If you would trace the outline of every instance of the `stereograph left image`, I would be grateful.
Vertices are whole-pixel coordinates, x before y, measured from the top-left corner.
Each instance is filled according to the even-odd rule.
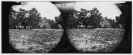
[[[111,2],[107,1],[106,2],[98,1],[70,1],[2,1],[2,53],[45,53],[95,53],[104,53],[102,54],[109,53],[131,53],[131,40],[132,42],[131,35],[131,13],[131,6],[132,2],[130,1],[121,1],[116,2],[116,1]]]
[[[63,33],[63,30],[61,24],[59,24],[59,22],[61,19],[60,14],[61,14],[59,10],[52,3],[48,2],[15,2],[19,4],[20,5],[12,5],[10,10],[9,17],[9,42],[12,47],[19,52],[27,52],[31,53],[36,52],[44,52],[42,53],[48,52],[54,48],[56,47],[60,40]]]

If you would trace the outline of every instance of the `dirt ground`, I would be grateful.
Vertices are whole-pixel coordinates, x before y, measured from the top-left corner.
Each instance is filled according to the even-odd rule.
[[[45,30],[47,29],[43,30],[32,30],[18,29],[11,29],[9,30],[10,40],[9,38],[10,42],[15,49],[21,52],[34,52],[32,53],[39,52],[44,53],[49,51],[53,49],[51,48],[54,48],[60,40],[61,36],[62,36],[63,30],[59,29],[54,30],[54,29]]]
[[[115,50],[115,47],[119,44],[122,39],[124,33],[124,29],[117,29],[113,28],[115,29],[111,28],[98,28],[96,29],[71,29],[67,30],[68,35],[70,40],[74,47],[75,46],[79,51],[86,52],[111,52],[114,48]]]

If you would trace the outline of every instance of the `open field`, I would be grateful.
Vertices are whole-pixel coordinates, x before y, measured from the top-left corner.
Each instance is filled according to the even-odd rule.
[[[48,29],[40,29],[32,30],[18,29],[10,29],[9,32],[10,37],[9,41],[10,39],[10,44],[17,50],[21,52],[25,52],[29,53],[27,52],[31,53],[29,52],[38,53],[36,52],[44,53],[49,51],[53,49],[51,48],[53,48],[57,45],[60,40],[61,37],[63,33],[63,30],[61,29],[52,29],[46,30]]]
[[[75,46],[79,51],[84,52],[110,52],[118,46],[118,45],[121,41],[124,35],[124,30],[123,29],[119,29],[107,28],[97,28],[95,29],[68,29],[67,32],[70,40],[74,47]]]

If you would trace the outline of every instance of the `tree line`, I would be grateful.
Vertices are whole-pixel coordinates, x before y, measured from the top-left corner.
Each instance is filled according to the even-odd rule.
[[[80,11],[75,10],[71,12],[71,13],[68,19],[67,20],[67,28],[118,28],[123,27],[125,26],[124,19],[122,16],[123,15],[117,16],[116,15],[116,19],[111,19],[107,17],[102,17],[102,12],[101,14],[97,8],[93,8],[92,10],[88,10],[83,8],[81,8]],[[12,9],[11,10],[9,17],[9,28],[12,29],[37,29],[41,28],[45,29],[56,28],[54,29],[62,28],[63,24],[64,26],[63,21],[63,17],[62,19],[61,15],[57,17],[55,17],[55,20],[48,19],[47,17],[43,17],[43,18],[41,17],[39,12],[35,9],[37,8],[33,8],[30,10],[25,10],[20,8],[19,11],[16,11]]]
[[[60,23],[59,25],[58,23],[60,22],[60,17],[55,17],[56,20],[52,20],[45,17],[42,18],[40,15],[40,13],[35,9],[37,8],[33,8],[30,10],[25,10],[20,8],[19,11],[16,11],[12,9],[11,10],[9,17],[9,28],[12,29],[37,29],[42,28],[46,29],[53,28],[59,28]]]
[[[122,17],[116,16],[116,19],[111,19],[107,17],[102,17],[102,12],[101,14],[97,8],[93,8],[92,10],[89,10],[82,8],[81,7],[80,11],[75,10],[72,12],[71,13],[68,19],[68,23],[67,21],[68,25],[68,28],[119,28],[123,26],[124,26],[123,19],[120,18]]]

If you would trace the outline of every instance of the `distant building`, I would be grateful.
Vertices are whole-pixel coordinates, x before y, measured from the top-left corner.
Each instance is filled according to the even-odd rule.
[[[59,24],[58,23],[58,28],[61,29],[63,27]]]
[[[42,22],[39,23],[40,27],[40,28],[44,28],[48,29],[51,28],[49,23],[48,23],[44,20],[42,18]]]
[[[100,26],[106,28],[111,28],[112,27],[110,23],[105,19],[104,19],[100,22]]]
[[[49,23],[45,23],[45,25],[46,29],[47,29],[51,28]]]

